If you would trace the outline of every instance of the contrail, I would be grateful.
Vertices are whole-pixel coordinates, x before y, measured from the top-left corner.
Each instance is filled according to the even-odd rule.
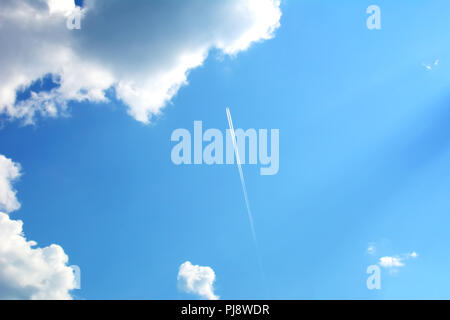
[[[232,120],[229,108],[226,108],[227,117],[234,148],[236,157],[237,164],[244,195],[246,205],[251,229],[254,242],[258,248],[256,234],[254,226],[253,216],[251,211],[247,193],[247,190],[242,169],[241,160],[239,155],[239,151],[236,144],[236,138]]]
[[[242,169],[241,161],[238,148],[236,142],[236,138],[233,124],[229,108],[226,108],[226,110],[230,132],[232,137],[233,145],[236,157],[236,160],[239,172],[241,183],[243,190],[247,211],[251,229],[253,239],[256,249],[256,253],[261,274],[262,279],[264,286],[267,295],[269,295],[268,289],[266,285],[265,274],[263,266],[262,259],[259,252],[258,243],[254,226],[253,216],[250,207],[246,186]]]

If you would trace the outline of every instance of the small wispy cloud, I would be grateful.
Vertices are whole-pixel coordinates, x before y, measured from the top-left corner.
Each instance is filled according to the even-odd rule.
[[[433,62],[435,63],[429,64],[423,63],[422,65],[424,66],[426,70],[430,71],[434,68],[439,66],[440,62],[440,61],[441,60],[437,59]]]
[[[369,242],[366,250],[366,254],[373,257],[377,259],[377,264],[381,267],[389,270],[390,274],[394,274],[400,270],[398,269],[405,267],[407,263],[407,261],[413,259],[417,259],[420,255],[415,251],[411,251],[407,253],[398,254],[390,255],[383,255],[383,248],[386,246],[382,244],[384,243]]]
[[[405,261],[411,258],[414,259],[418,258],[418,256],[419,256],[417,252],[413,251],[413,252],[401,255],[393,256],[385,256],[380,258],[379,261],[380,266],[384,267],[385,268],[395,268],[404,267],[405,265]]]
[[[376,252],[376,248],[375,244],[371,243],[370,243],[367,248],[367,254],[372,255],[374,255]]]
[[[380,258],[379,261],[380,266],[381,266],[385,268],[402,267],[405,265],[402,260],[402,258],[398,257],[385,256]]]

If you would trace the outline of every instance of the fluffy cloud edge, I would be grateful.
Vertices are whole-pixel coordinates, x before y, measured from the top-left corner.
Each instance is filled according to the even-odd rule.
[[[69,259],[60,245],[55,244],[42,248],[37,247],[37,242],[27,240],[23,232],[23,222],[19,220],[12,220],[5,212],[0,212],[0,299],[39,300],[67,300],[72,299],[70,292],[76,285],[73,269],[67,265]],[[12,187],[12,183],[20,177],[20,165],[0,154],[0,207],[9,208],[9,212],[16,210],[21,206],[16,197],[16,192]]]
[[[186,36],[188,39],[176,35],[163,25],[160,30],[169,30],[167,36],[163,32],[158,39],[174,39],[174,44],[167,44],[162,40],[154,45],[164,47],[166,51],[156,54],[154,62],[142,61],[142,70],[125,71],[121,64],[126,64],[126,60],[108,60],[109,54],[105,48],[124,51],[124,59],[135,60],[132,49],[127,57],[126,48],[113,37],[108,40],[107,33],[99,33],[97,39],[86,37],[80,41],[84,30],[74,31],[65,29],[67,16],[76,10],[74,0],[38,0],[37,3],[30,0],[21,0],[14,2],[7,0],[6,9],[2,15],[5,21],[0,25],[0,39],[10,40],[10,47],[18,53],[6,52],[1,58],[12,65],[8,68],[4,67],[4,76],[0,80],[0,113],[6,114],[12,119],[22,119],[28,124],[33,124],[36,115],[55,117],[66,111],[68,101],[88,101],[94,103],[108,100],[105,93],[110,89],[114,89],[115,97],[123,102],[128,108],[128,113],[137,120],[146,124],[168,104],[180,88],[188,83],[188,73],[203,64],[212,49],[218,49],[226,55],[234,56],[247,49],[254,43],[272,38],[276,29],[280,26],[281,12],[279,0],[227,0],[222,3],[200,6],[197,0],[187,0],[181,9],[177,7],[170,9],[182,11],[192,4],[192,7],[204,9],[205,20]],[[106,6],[105,12],[110,13],[121,6],[118,1],[86,0],[85,5],[81,12],[87,24],[102,29],[102,25],[93,23]],[[35,92],[30,98],[23,101],[17,101],[15,97],[18,91],[49,74],[59,78],[58,87],[48,92]],[[142,29],[136,28],[137,32],[128,31],[128,40],[131,47],[145,44],[138,38]],[[29,47],[33,54],[27,54],[18,49],[29,46],[28,42],[37,43],[36,47]],[[198,20],[202,20],[202,15],[195,19],[182,16],[187,26]],[[99,49],[90,56],[90,47],[95,47],[98,39],[107,39],[98,45]],[[174,20],[179,13],[167,11]],[[159,62],[165,67],[161,70],[155,67]],[[4,34],[14,31],[11,37]],[[224,19],[214,19],[217,15]],[[177,47],[177,41],[182,43]]]
[[[20,204],[16,196],[17,191],[13,188],[12,184],[19,178],[21,174],[21,170],[20,165],[15,163],[11,160],[0,154],[0,211],[4,211],[8,213],[14,211],[18,210],[20,208]]]
[[[206,266],[193,265],[191,262],[187,261],[180,266],[178,275],[177,279],[179,289],[187,293],[192,294],[197,294],[200,298],[210,300],[217,300],[220,298],[214,292],[214,284],[216,277],[214,270],[210,267]]]

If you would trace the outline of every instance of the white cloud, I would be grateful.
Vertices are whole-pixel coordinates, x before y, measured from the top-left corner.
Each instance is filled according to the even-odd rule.
[[[75,281],[73,272],[71,268],[67,266],[68,258],[61,247],[57,245],[53,245],[43,248],[35,248],[36,243],[32,241],[28,241],[23,234],[22,228],[23,224],[21,220],[12,220],[5,214],[0,212],[0,299],[71,299],[69,291],[75,288]]]
[[[380,266],[387,268],[396,268],[405,266],[406,260],[411,259],[409,258],[415,259],[419,256],[417,252],[413,251],[413,252],[401,255],[402,256],[385,256],[380,258],[379,261]]]
[[[180,267],[178,275],[178,284],[180,289],[188,293],[192,293],[198,295],[202,298],[210,300],[216,300],[220,298],[214,294],[214,290],[213,286],[215,281],[215,274],[212,268],[193,265],[189,261],[184,263]]]
[[[23,232],[23,222],[19,220],[12,220],[6,213],[0,212],[0,299],[71,299],[69,291],[75,288],[75,279],[72,269],[67,266],[68,258],[61,247],[54,244],[44,248],[36,247],[37,243],[27,240]],[[15,192],[12,188],[11,182],[20,176],[19,166],[0,154],[0,208],[9,212],[19,208],[19,204],[16,198]]]
[[[73,0],[4,0],[0,6],[0,42],[5,44],[0,52],[0,111],[13,118],[21,118],[31,123],[35,115],[55,116],[65,111],[67,102],[87,100],[97,102],[106,100],[105,91],[110,88],[114,89],[117,97],[127,105],[129,114],[145,124],[168,103],[182,85],[186,85],[188,72],[202,64],[211,50],[215,48],[228,55],[234,55],[248,48],[252,43],[271,38],[278,27],[281,14],[279,0],[229,0],[215,1],[193,0],[174,1],[158,0],[152,1],[130,0],[85,0],[81,30],[67,30],[66,17],[75,8]],[[29,85],[47,74],[58,76],[60,86],[45,94],[37,94],[22,102],[16,101],[16,91]]]
[[[426,70],[430,71],[436,67],[438,67],[440,63],[440,60],[438,59],[436,59],[433,64],[428,64],[424,63],[422,64],[426,69]]]
[[[16,191],[13,189],[12,184],[15,180],[19,178],[20,174],[20,166],[14,163],[9,159],[0,154],[0,211],[11,212],[20,209],[20,204],[16,197]]]
[[[376,248],[375,244],[369,244],[367,248],[367,253],[370,255],[374,255],[376,252]]]
[[[402,258],[398,257],[385,256],[380,258],[379,263],[381,266],[387,268],[402,267],[405,265],[402,260],[403,260]]]

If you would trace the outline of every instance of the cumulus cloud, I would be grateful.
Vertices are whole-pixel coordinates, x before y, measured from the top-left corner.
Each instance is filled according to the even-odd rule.
[[[212,268],[193,265],[189,261],[184,263],[180,267],[178,275],[178,285],[180,289],[188,293],[196,294],[197,295],[204,299],[213,300],[217,300],[220,298],[214,294],[214,290],[213,286],[216,278],[215,273]]]
[[[54,244],[44,248],[34,248],[37,244],[33,241],[28,241],[23,234],[22,228],[23,224],[21,220],[12,220],[5,214],[0,212],[0,299],[71,299],[69,291],[75,288],[75,282],[73,270],[67,266],[68,258],[61,247]]]
[[[19,220],[12,220],[6,213],[0,212],[0,299],[71,299],[70,290],[75,289],[75,277],[72,269],[67,266],[68,257],[60,246],[54,244],[43,248],[36,247],[36,242],[27,240],[23,232],[23,222]],[[12,189],[11,182],[20,176],[19,166],[0,154],[0,208],[9,212],[19,208],[19,203],[16,198],[16,192]]]
[[[30,123],[36,115],[55,116],[65,111],[69,101],[83,101],[98,102],[107,100],[106,90],[112,89],[116,97],[128,106],[128,113],[139,121],[146,123],[166,105],[182,86],[186,84],[189,71],[201,65],[212,49],[217,49],[226,55],[234,55],[248,48],[252,43],[271,38],[278,27],[281,15],[279,0],[224,0],[220,1],[186,0],[182,1],[166,0],[143,1],[139,0],[85,0],[81,13],[81,30],[69,30],[66,26],[67,17],[77,10],[73,0],[4,0],[0,5],[0,41],[3,45],[0,54],[0,112],[12,118],[20,118]],[[18,101],[16,97],[17,91],[51,73],[59,86],[47,92],[37,92],[27,99]]]

